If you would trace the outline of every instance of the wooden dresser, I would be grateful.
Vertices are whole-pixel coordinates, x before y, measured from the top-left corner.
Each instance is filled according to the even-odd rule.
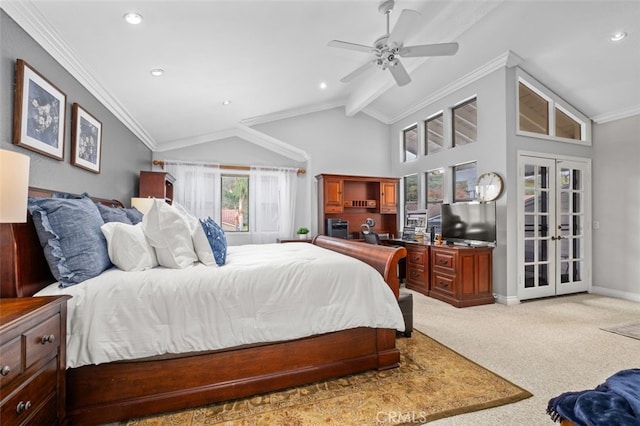
[[[64,420],[65,414],[66,326],[66,302],[70,296],[48,297],[1,298],[0,303],[0,417],[3,426],[28,424],[39,425],[61,424]]]

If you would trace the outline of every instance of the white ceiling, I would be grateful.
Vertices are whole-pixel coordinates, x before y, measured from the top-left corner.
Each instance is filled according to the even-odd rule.
[[[367,61],[367,54],[328,47],[327,42],[334,39],[369,45],[386,32],[385,17],[377,11],[378,0],[306,0],[284,1],[258,0],[211,1],[159,0],[118,1],[2,0],[1,7],[153,150],[162,151],[242,134],[251,136],[248,125],[344,105],[346,115],[364,112],[386,123],[395,122],[434,99],[447,88],[455,87],[495,65],[513,61],[594,121],[602,122],[640,113],[640,1],[579,0],[533,1],[436,0],[422,1],[398,0],[391,18],[391,28],[403,8],[420,11],[423,23],[405,41],[405,45],[452,42],[461,44],[458,53],[452,57],[401,59],[414,81],[403,87],[396,87],[388,71],[373,69],[350,84],[339,83],[340,79]],[[122,16],[132,10],[144,15],[144,22],[136,27],[125,23]],[[618,44],[608,40],[612,32],[627,31],[628,37]],[[162,67],[166,72],[162,78],[152,77],[149,70]],[[323,80],[329,86],[324,91],[318,87]],[[229,98],[231,105],[221,105]]]

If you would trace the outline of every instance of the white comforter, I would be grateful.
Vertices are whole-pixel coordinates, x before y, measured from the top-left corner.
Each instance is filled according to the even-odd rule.
[[[60,288],[55,283],[41,291],[36,296],[67,294],[74,297],[68,301],[67,368],[164,354],[219,349],[254,343],[280,341],[363,326],[404,330],[403,317],[392,292],[377,271],[361,261],[310,244],[291,243],[236,246],[229,247],[226,266],[214,267],[197,264],[182,270],[159,268],[140,272],[126,272],[113,268],[92,279],[71,287]]]

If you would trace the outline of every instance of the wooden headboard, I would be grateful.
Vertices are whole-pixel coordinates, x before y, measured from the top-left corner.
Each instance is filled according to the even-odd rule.
[[[27,223],[0,224],[0,297],[29,297],[55,281],[51,273],[42,248],[36,233],[31,214],[27,212]],[[61,191],[56,191],[37,188],[29,188],[29,196],[47,198]],[[124,207],[118,200],[110,200],[101,198],[91,197],[93,201],[110,206]]]

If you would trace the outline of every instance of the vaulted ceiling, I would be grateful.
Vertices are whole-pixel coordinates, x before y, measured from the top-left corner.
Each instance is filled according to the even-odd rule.
[[[369,60],[366,53],[327,47],[328,41],[336,39],[371,46],[386,30],[385,17],[378,10],[377,0],[298,0],[294,1],[242,0],[227,1],[151,0],[125,1],[114,0],[2,0],[1,7],[144,142],[155,152],[236,136],[257,137],[250,127],[258,123],[341,106],[348,117],[363,112],[389,125],[434,100],[444,92],[512,60],[591,119],[602,122],[640,113],[640,1],[521,1],[515,0],[397,1],[390,20],[392,29],[402,8],[420,11],[421,21],[405,40],[405,45],[456,42],[461,46],[455,56],[401,59],[413,82],[398,88],[389,72],[374,68],[346,85],[339,80]],[[144,17],[140,25],[126,24],[123,15],[133,10]],[[609,39],[617,31],[627,32],[627,38],[617,43]],[[152,77],[151,69],[164,68],[163,77]]]

